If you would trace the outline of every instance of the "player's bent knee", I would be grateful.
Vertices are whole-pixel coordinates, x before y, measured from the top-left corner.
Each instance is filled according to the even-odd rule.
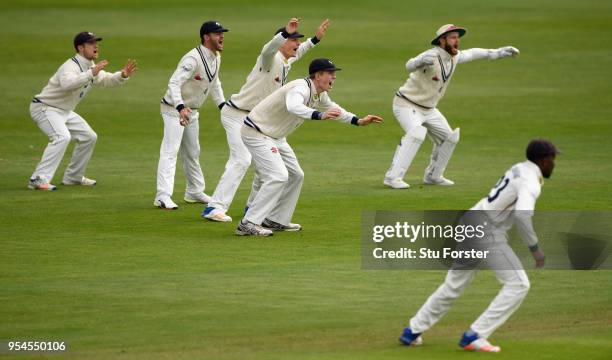
[[[287,183],[289,180],[289,175],[287,171],[285,170],[284,172],[280,172],[274,175],[273,177],[274,181],[278,182]]]
[[[456,128],[449,134],[446,140],[447,141],[457,144],[460,138],[460,128]]]
[[[71,140],[71,135],[68,133],[59,133],[61,134],[57,134],[51,139],[51,143],[59,145],[63,145],[67,146]]]
[[[98,134],[93,131],[91,131],[91,132],[87,134],[85,141],[94,143],[96,142],[98,137],[97,135]]]
[[[425,139],[427,133],[427,129],[425,127],[421,125],[416,125],[418,126],[411,127],[408,131],[406,135],[412,138],[421,142]]]
[[[251,163],[251,157],[249,153],[249,156],[235,159],[235,160],[234,164],[236,168],[246,171],[249,167]]]
[[[523,297],[526,296],[530,288],[530,283],[528,279],[526,278],[519,278],[519,279],[509,282],[508,282],[504,285],[509,289],[517,296]]]
[[[295,181],[303,181],[304,177],[304,171],[300,168],[299,168],[291,171],[289,175],[292,180]]]

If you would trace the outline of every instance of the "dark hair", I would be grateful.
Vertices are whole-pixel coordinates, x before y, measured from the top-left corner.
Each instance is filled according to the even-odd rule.
[[[535,162],[546,157],[550,156],[554,156],[559,153],[558,149],[549,141],[545,139],[533,139],[528,145],[526,151],[526,156],[529,161]]]

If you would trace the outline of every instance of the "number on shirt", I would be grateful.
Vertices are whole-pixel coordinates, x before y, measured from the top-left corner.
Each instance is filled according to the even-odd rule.
[[[502,191],[506,188],[509,183],[510,179],[504,176],[503,175],[493,188],[490,193],[487,197],[488,202],[490,203],[497,199],[501,192]]]

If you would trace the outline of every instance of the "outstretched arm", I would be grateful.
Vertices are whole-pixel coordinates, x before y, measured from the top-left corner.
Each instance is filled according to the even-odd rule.
[[[291,18],[285,27],[284,31],[280,33],[275,35],[268,43],[266,43],[262,49],[261,54],[262,71],[269,71],[273,64],[274,58],[279,49],[285,42],[287,38],[297,30],[299,23],[299,18]]]
[[[349,112],[331,100],[327,93],[322,93],[319,108],[325,112],[319,114],[321,119],[331,119],[346,123],[350,123],[359,126],[365,126],[374,123],[379,123],[383,121],[381,117],[374,115],[368,115],[362,118],[360,118],[353,113]]]
[[[103,60],[84,72],[81,72],[80,66],[70,61],[61,66],[59,73],[59,84],[62,89],[67,90],[74,90],[84,86],[88,82],[94,79],[104,67],[108,64],[108,60]]]
[[[411,59],[406,63],[406,68],[409,73],[421,68],[433,65],[437,57],[437,53],[432,49],[430,49]]]
[[[133,73],[137,71],[137,65],[136,61],[132,59],[128,59],[127,63],[122,70],[113,73],[109,73],[103,70],[99,71],[97,76],[95,76],[94,81],[94,85],[104,87],[113,87],[121,85],[124,81],[128,79]]]
[[[320,25],[317,29],[315,34],[316,35],[301,43],[296,52],[296,56],[287,60],[292,63],[298,60],[302,57],[311,49],[318,43],[322,40],[325,35],[330,23],[330,19],[325,19]]]
[[[520,52],[519,50],[511,46],[508,46],[497,49],[490,49],[474,48],[461,51],[459,53],[457,56],[457,63],[464,63],[476,60],[485,59],[495,59],[512,56],[517,56]]]
[[[287,110],[291,113],[304,119],[321,120],[336,118],[341,115],[341,110],[333,107],[324,112],[319,111],[310,107],[305,104],[310,96],[310,90],[306,84],[301,85],[297,85],[288,92],[285,99]]]
[[[317,114],[319,113],[318,111],[305,105],[309,96],[310,96],[310,91],[307,86],[296,86],[287,93],[285,100],[287,110],[291,113],[304,119],[319,119]]]

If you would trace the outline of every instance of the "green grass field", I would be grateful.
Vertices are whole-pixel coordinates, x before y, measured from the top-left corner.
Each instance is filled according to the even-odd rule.
[[[458,359],[487,356],[464,353],[456,345],[460,335],[492,299],[500,286],[491,272],[482,272],[444,320],[425,335],[426,345],[419,349],[399,347],[396,339],[411,316],[445,277],[442,271],[362,271],[360,255],[360,215],[362,210],[465,209],[481,198],[510,165],[523,159],[523,148],[532,137],[545,136],[564,151],[538,202],[538,209],[589,210],[612,209],[611,117],[612,3],[608,1],[363,1],[187,1],[5,1],[0,2],[0,89],[3,98],[0,104],[0,339],[69,341],[70,352],[49,358],[100,359]],[[226,98],[240,88],[261,47],[290,16],[302,17],[301,31],[310,36],[323,18],[333,19],[326,39],[293,68],[290,79],[303,77],[311,58],[328,56],[345,69],[339,74],[331,97],[358,114],[379,113],[386,119],[384,125],[357,128],[334,123],[306,123],[289,138],[307,175],[294,220],[303,224],[303,232],[262,239],[234,237],[235,224],[206,223],[199,218],[202,207],[181,202],[184,179],[179,165],[174,197],[181,207],[176,213],[154,209],[155,177],[163,126],[158,103],[178,59],[198,42],[198,28],[205,19],[215,18],[232,30],[226,34],[221,77]],[[450,188],[420,186],[431,144],[425,143],[407,177],[414,187],[404,192],[383,188],[382,180],[402,132],[390,109],[393,94],[405,79],[404,61],[425,49],[437,27],[450,21],[468,27],[462,48],[513,45],[522,50],[519,58],[461,64],[440,107],[453,127],[461,127],[462,138],[446,174],[458,184]],[[109,59],[111,69],[119,69],[128,57],[139,59],[140,71],[121,89],[93,90],[76,109],[97,131],[99,138],[87,175],[99,181],[95,188],[60,187],[55,193],[28,191],[26,183],[47,142],[28,115],[29,102],[63,61],[72,55],[72,37],[85,29],[104,35],[100,59]],[[609,359],[612,355],[612,271],[529,271],[532,287],[520,310],[491,338],[504,348],[498,359]],[[207,181],[207,192],[212,193],[227,160],[227,147],[217,108],[209,101],[200,115],[201,162]],[[240,218],[250,185],[249,172],[228,215]],[[59,183],[67,162],[63,162],[54,180]],[[40,355],[18,355],[18,359],[36,358]]]

